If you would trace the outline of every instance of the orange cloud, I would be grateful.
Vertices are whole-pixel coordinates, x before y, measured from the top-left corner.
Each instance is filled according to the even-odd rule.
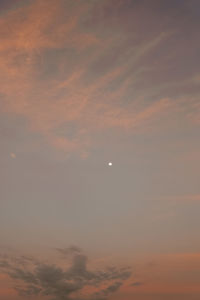
[[[133,277],[122,288],[119,294],[117,295],[119,299],[128,298],[132,299],[136,295],[159,295],[182,294],[187,295],[198,294],[200,293],[199,278],[200,257],[200,253],[170,253],[172,254],[154,255],[151,259],[156,262],[153,267],[149,267],[145,262],[145,257],[139,258],[137,263],[134,267],[134,272]],[[137,281],[143,284],[136,286],[132,286],[130,282]]]
[[[0,273],[0,293],[1,297],[13,297],[15,296],[16,298],[16,293],[11,287],[11,281],[9,277],[7,275],[3,274]]]
[[[134,81],[134,77],[124,79],[130,64],[134,64],[139,58],[158,44],[166,36],[162,34],[136,51],[133,56],[129,55],[126,60],[91,80],[86,80],[89,75],[89,71],[94,62],[98,61],[107,51],[111,51],[116,38],[100,41],[95,34],[81,28],[81,20],[86,17],[91,4],[81,2],[77,5],[65,7],[65,1],[45,1],[37,0],[7,13],[0,18],[0,65],[2,72],[0,76],[0,91],[3,96],[2,107],[4,113],[16,114],[27,119],[31,130],[39,133],[52,145],[69,152],[78,151],[85,155],[90,143],[90,136],[97,131],[112,128],[119,128],[130,131],[143,127],[148,128],[148,124],[167,111],[171,105],[169,99],[161,99],[148,104],[133,97],[131,103],[124,103],[127,91]],[[63,54],[55,67],[59,75],[48,78],[42,77],[43,72],[52,61],[45,61],[49,50],[61,50],[72,49],[81,57],[79,65],[74,64],[72,70],[68,71],[66,61],[71,59]],[[92,47],[91,55],[85,55],[85,51]],[[120,80],[116,88],[112,90],[111,85]],[[64,134],[59,134],[61,126],[66,128]],[[73,133],[69,134],[70,126],[74,127]]]
[[[180,202],[179,201],[183,202],[187,201],[185,202],[192,201],[190,202],[196,201],[200,201],[200,194],[190,194],[186,195],[179,195],[168,197],[163,197],[164,200],[176,201]]]

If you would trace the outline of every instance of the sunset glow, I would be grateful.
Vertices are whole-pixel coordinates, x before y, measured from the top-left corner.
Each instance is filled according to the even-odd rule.
[[[200,295],[200,129],[200,1],[195,0],[0,0],[0,7],[0,171],[0,300],[200,300]]]

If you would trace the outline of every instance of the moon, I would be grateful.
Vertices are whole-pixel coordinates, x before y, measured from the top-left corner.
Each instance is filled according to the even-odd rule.
[[[11,154],[10,152],[10,156],[13,160],[14,159],[16,158],[16,154],[12,152]]]
[[[112,162],[109,162],[108,165],[111,166],[112,166]]]

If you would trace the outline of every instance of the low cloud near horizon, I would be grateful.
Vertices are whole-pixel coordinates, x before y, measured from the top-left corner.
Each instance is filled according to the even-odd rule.
[[[88,258],[79,247],[71,246],[72,247],[56,250],[61,254],[65,256],[65,261],[63,260],[59,265],[40,261],[31,257],[26,256],[12,257],[1,253],[0,268],[1,273],[8,275],[12,281],[15,289],[24,300],[27,297],[46,296],[52,300],[71,300],[75,299],[98,300],[105,300],[113,293],[119,290],[122,285],[128,280],[131,275],[131,271],[129,267],[123,267],[117,268],[113,266],[104,266],[99,270],[92,270],[88,269]]]

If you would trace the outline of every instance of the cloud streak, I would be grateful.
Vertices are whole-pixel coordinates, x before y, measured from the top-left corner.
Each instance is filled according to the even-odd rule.
[[[144,16],[148,13],[137,3],[132,10],[132,16],[129,11],[130,2],[126,0],[124,4],[120,1],[114,6],[112,1],[98,3],[87,1],[45,1],[38,0],[29,2],[12,9],[0,17],[0,66],[2,70],[0,90],[2,97],[1,107],[4,114],[17,115],[27,120],[27,130],[38,133],[44,140],[52,146],[68,152],[86,153],[93,145],[93,136],[105,130],[120,129],[130,133],[143,129],[148,130],[152,126],[159,128],[155,125],[166,117],[174,110],[175,101],[169,93],[160,94],[159,90],[169,86],[169,75],[164,85],[159,78],[160,67],[149,62],[154,61],[158,48],[163,52],[165,47],[174,37],[177,33],[171,28],[164,27],[160,31],[152,22],[151,13],[149,17],[152,29],[147,36],[141,26],[141,39],[138,31],[132,36],[130,29],[137,25],[138,19],[131,21],[137,11]],[[116,21],[116,15],[121,23],[127,18],[126,26],[120,29]],[[112,23],[110,30],[104,30],[102,21],[106,24]],[[153,82],[154,76],[149,77],[149,72],[156,75],[157,83]],[[167,69],[167,63],[163,60],[161,69]],[[153,89],[148,87],[148,82],[152,83]],[[112,8],[109,15],[104,12]],[[91,17],[96,15],[95,20]]]

